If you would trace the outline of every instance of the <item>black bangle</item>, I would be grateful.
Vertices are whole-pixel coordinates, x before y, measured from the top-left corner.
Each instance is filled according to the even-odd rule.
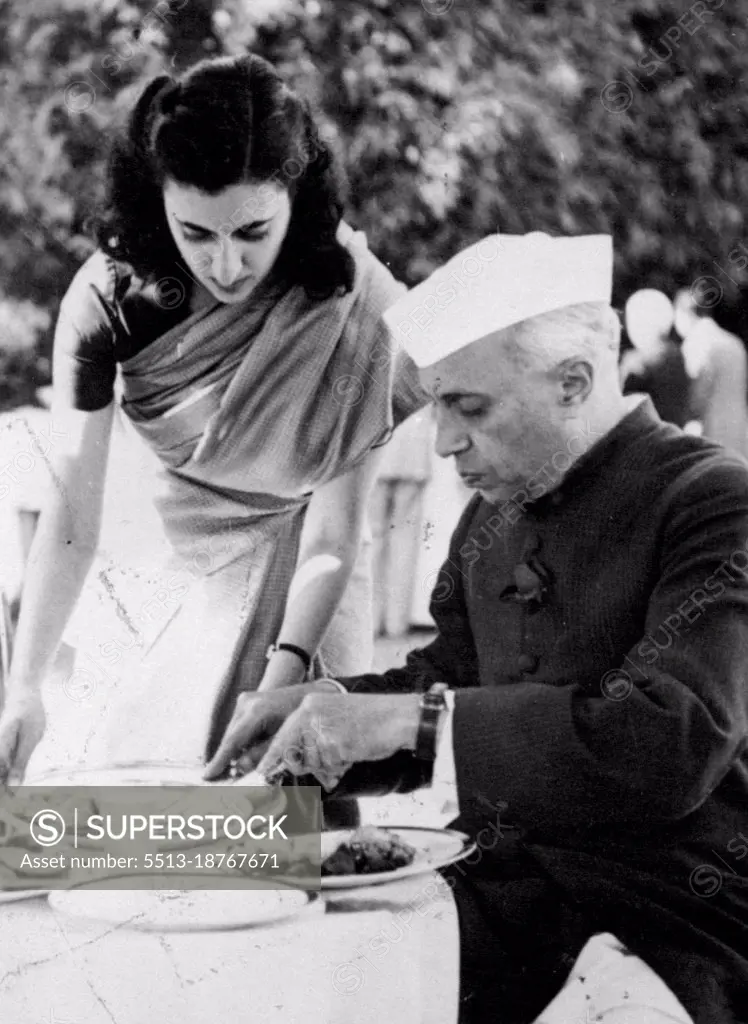
[[[276,652],[284,650],[294,654],[301,660],[304,665],[305,671],[308,671],[311,665],[312,659],[308,652],[296,645],[286,643],[272,644],[268,652],[268,659]]]

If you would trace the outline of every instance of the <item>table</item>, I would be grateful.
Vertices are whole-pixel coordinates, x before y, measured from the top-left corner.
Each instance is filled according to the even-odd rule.
[[[0,905],[0,1020],[17,1024],[293,1024],[456,1024],[459,963],[457,916],[451,893],[435,873],[376,887],[328,893],[300,917],[271,927],[204,933],[146,933],[68,918],[54,911],[44,898]]]

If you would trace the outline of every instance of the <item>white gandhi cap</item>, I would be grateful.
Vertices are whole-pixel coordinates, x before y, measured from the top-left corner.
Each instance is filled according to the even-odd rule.
[[[590,302],[610,303],[612,294],[613,252],[611,235],[599,235],[553,238],[540,231],[524,235],[491,235],[461,252],[408,293],[384,314],[385,323],[418,367],[430,366],[468,345],[496,332],[530,318],[575,304]]]

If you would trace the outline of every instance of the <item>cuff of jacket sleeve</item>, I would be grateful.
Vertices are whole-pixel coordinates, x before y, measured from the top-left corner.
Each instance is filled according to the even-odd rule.
[[[432,786],[434,790],[443,793],[450,804],[450,809],[453,809],[452,804],[456,798],[458,806],[454,816],[459,815],[459,797],[456,786],[456,766],[454,754],[453,733],[455,701],[455,693],[449,689],[445,696],[447,707],[440,729],[434,766]]]

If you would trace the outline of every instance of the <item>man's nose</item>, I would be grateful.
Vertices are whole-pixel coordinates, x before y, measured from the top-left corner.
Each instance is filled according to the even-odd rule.
[[[436,421],[437,429],[435,447],[436,453],[443,459],[463,451],[469,444],[469,440],[464,429],[450,411],[436,406]]]
[[[241,276],[242,264],[241,256],[238,248],[232,240],[222,237],[219,241],[213,256],[212,271],[213,276],[217,283],[224,287],[229,287]]]

